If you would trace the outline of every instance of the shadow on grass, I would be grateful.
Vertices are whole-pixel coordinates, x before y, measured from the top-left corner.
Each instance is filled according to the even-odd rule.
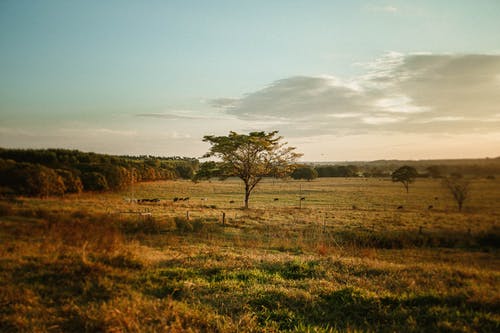
[[[290,296],[282,292],[270,292],[252,300],[250,304],[256,313],[261,324],[266,325],[272,322],[278,326],[280,330],[296,330],[301,327],[306,327],[311,331],[329,328],[342,331],[349,330],[361,330],[389,332],[396,331],[420,331],[424,332],[447,331],[462,331],[466,326],[475,331],[482,331],[489,332],[498,331],[500,323],[493,314],[498,312],[500,304],[479,304],[469,302],[465,296],[412,295],[400,298],[392,296],[378,297],[364,294],[357,290],[350,288],[344,288],[331,293],[320,295],[318,300],[313,302]]]

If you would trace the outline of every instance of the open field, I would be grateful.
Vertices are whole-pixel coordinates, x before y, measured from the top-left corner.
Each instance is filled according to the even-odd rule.
[[[242,210],[243,188],[238,180],[204,182],[170,181],[137,184],[121,193],[88,194],[44,199],[24,198],[0,204],[0,331],[51,332],[86,331],[130,332],[193,331],[248,332],[275,331],[323,332],[346,331],[412,331],[491,332],[500,330],[500,185],[500,180],[473,180],[471,195],[461,212],[437,179],[417,179],[407,195],[402,185],[383,179],[355,179],[323,178],[312,182],[267,180],[256,189],[251,198],[249,210]],[[133,203],[137,199],[160,198],[160,202]]]

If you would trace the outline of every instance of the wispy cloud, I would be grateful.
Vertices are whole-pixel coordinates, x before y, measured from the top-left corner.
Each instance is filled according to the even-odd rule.
[[[141,113],[134,115],[137,117],[150,118],[170,120],[208,120],[206,119],[215,120],[228,119],[228,114],[219,113],[206,113],[200,114],[193,111],[187,112],[181,111],[183,112],[174,112],[152,113]],[[222,107],[227,105],[216,105]]]
[[[137,117],[152,118],[160,119],[173,120],[187,119],[189,120],[198,119],[202,118],[202,117],[195,115],[184,115],[169,113],[139,113],[141,114],[136,114]]]
[[[278,120],[277,126],[289,135],[300,136],[338,134],[348,134],[354,132],[374,133],[378,131],[400,133],[435,133],[440,132],[457,133],[484,132],[499,132],[498,122],[486,120],[498,119],[500,100],[500,86],[498,79],[500,72],[500,55],[417,54],[404,54],[391,52],[370,63],[360,64],[367,70],[363,75],[345,80],[331,75],[289,77],[272,83],[262,89],[237,98],[226,98],[214,100],[213,105],[223,110],[228,114],[247,121]],[[285,123],[280,127],[279,120]]]
[[[369,4],[364,7],[364,8],[369,11],[378,12],[382,12],[389,13],[393,14],[398,12],[398,8],[392,5],[384,5],[380,6]]]

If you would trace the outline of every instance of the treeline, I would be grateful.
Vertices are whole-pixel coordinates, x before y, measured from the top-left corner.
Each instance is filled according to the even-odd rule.
[[[176,157],[133,156],[117,156],[102,154],[82,152],[77,150],[55,149],[6,149],[0,148],[0,194],[38,196],[61,195],[67,193],[78,193],[84,191],[102,191],[122,189],[136,182],[163,180],[182,178],[188,179],[192,178],[198,167],[199,163],[197,159]]]
[[[311,180],[320,177],[390,177],[392,172],[403,165],[408,165],[414,167],[418,173],[418,177],[422,177],[439,178],[451,176],[458,176],[494,178],[500,175],[500,157],[493,159],[455,160],[405,161],[385,161],[363,162],[354,162],[351,164],[333,164],[299,165],[290,176],[295,179],[304,179]]]

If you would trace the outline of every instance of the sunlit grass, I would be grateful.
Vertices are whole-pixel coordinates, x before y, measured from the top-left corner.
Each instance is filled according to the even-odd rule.
[[[290,331],[309,332],[362,331],[498,331],[500,323],[500,258],[498,254],[500,193],[498,181],[474,180],[472,195],[461,214],[437,180],[417,180],[407,195],[401,185],[378,179],[323,179],[311,182],[267,180],[253,193],[250,210],[242,210],[242,187],[237,180],[202,182],[174,181],[139,184],[120,193],[90,194],[45,199],[21,198],[16,202],[2,203],[0,222],[0,331],[75,332],[211,331],[228,332]],[[129,198],[161,198],[159,203],[129,203]],[[173,202],[175,197],[189,197],[189,201]],[[306,197],[300,208],[300,197]]]

